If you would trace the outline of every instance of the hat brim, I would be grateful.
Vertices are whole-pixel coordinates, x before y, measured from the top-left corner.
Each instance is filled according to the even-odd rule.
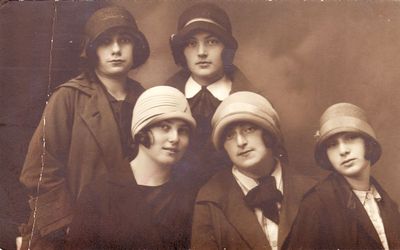
[[[326,132],[320,137],[319,137],[315,146],[314,157],[317,163],[321,168],[330,170],[332,167],[330,163],[325,161],[326,149],[324,145],[327,140],[333,136],[340,133],[356,133],[361,135],[365,138],[374,142],[374,146],[373,153],[371,159],[371,165],[375,164],[379,160],[382,151],[380,143],[373,137],[361,130],[357,128],[353,127],[341,127],[333,129]]]
[[[222,140],[223,133],[227,126],[233,123],[240,122],[249,122],[254,124],[268,131],[280,145],[283,142],[279,141],[281,137],[280,132],[276,130],[272,123],[268,122],[266,119],[257,116],[253,113],[241,113],[231,114],[221,119],[219,123],[215,125],[212,134],[212,138],[214,146],[217,150],[221,150],[223,141]]]
[[[164,120],[175,119],[183,120],[183,121],[187,123],[192,131],[196,128],[196,122],[193,117],[186,113],[180,112],[168,112],[170,113],[159,114],[155,115],[147,120],[147,122],[143,122],[140,127],[139,125],[135,130],[133,136],[134,136],[140,131],[145,128],[155,124]]]
[[[182,46],[191,35],[198,31],[204,31],[209,32],[214,35],[222,41],[226,47],[236,50],[238,46],[238,44],[235,38],[225,30],[217,25],[215,24],[203,21],[197,21],[195,22],[190,24],[182,28],[178,33],[174,35],[173,40],[174,45],[178,46]]]

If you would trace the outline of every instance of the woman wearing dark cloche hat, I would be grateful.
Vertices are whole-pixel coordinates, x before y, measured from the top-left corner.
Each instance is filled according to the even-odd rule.
[[[76,202],[84,186],[104,173],[116,171],[116,166],[127,157],[131,157],[132,151],[131,147],[130,126],[133,107],[138,97],[144,90],[140,83],[128,78],[128,73],[132,68],[136,68],[145,63],[149,55],[149,47],[146,38],[139,29],[133,16],[126,9],[116,6],[107,6],[96,11],[86,23],[81,55],[82,63],[82,74],[57,87],[46,105],[41,121],[32,138],[20,178],[21,182],[29,189],[31,197],[30,206],[32,210],[30,220],[23,228],[23,249],[61,249],[71,221]]]
[[[208,2],[201,2],[188,7],[180,16],[177,23],[177,32],[171,35],[170,42],[171,50],[176,64],[181,66],[181,70],[172,76],[166,81],[168,85],[178,88],[183,92],[188,100],[194,116],[198,125],[189,149],[189,158],[185,160],[181,171],[176,172],[184,179],[190,180],[191,185],[200,186],[206,182],[208,178],[229,162],[227,158],[215,151],[210,140],[211,130],[211,118],[220,102],[233,93],[239,91],[249,91],[258,92],[244,75],[233,63],[235,53],[239,46],[237,41],[233,34],[233,29],[228,14],[216,4]]]

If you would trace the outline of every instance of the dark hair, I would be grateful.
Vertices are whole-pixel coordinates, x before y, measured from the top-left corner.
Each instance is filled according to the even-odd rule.
[[[147,148],[149,148],[151,144],[151,140],[150,135],[151,131],[148,129],[142,129],[142,130],[138,132],[135,136],[133,140],[133,144],[137,147],[141,144]]]

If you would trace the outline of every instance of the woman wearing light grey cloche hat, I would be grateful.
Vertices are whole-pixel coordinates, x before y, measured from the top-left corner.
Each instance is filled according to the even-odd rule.
[[[185,96],[178,90],[172,87],[164,86],[157,86],[148,89],[139,97],[133,112],[132,127],[132,134],[137,153],[134,159],[114,173],[105,178],[96,181],[83,191],[82,198],[79,202],[78,213],[73,221],[70,234],[71,244],[71,249],[101,249],[105,246],[109,249],[189,249],[189,242],[192,210],[195,194],[189,190],[172,176],[171,169],[182,157],[188,146],[191,133],[196,125]]]

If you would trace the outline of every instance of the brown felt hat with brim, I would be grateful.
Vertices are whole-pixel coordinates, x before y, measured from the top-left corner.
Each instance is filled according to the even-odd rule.
[[[276,111],[270,102],[262,96],[253,92],[243,91],[233,93],[233,94],[228,97],[219,105],[214,114],[211,121],[213,130],[212,133],[212,139],[214,146],[218,149],[222,149],[223,139],[222,137],[227,126],[236,122],[250,122],[264,129],[270,133],[281,147],[283,147],[283,138],[280,127],[280,120]]]
[[[381,155],[381,146],[378,141],[376,135],[367,118],[365,111],[356,105],[348,103],[338,103],[329,107],[322,115],[320,119],[320,127],[315,136],[316,140],[314,155],[315,159],[319,166],[325,169],[331,169],[332,167],[328,159],[327,159],[325,142],[333,136],[340,133],[349,132],[360,134],[361,136],[370,141],[373,148],[370,157],[371,165],[378,161]]]

